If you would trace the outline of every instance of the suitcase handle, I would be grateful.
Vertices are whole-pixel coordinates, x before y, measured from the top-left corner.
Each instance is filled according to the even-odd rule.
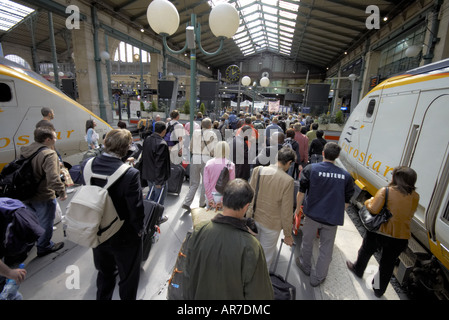
[[[293,242],[292,247],[292,249],[290,257],[288,266],[284,280],[288,281],[287,280],[287,279],[290,269],[294,253],[295,250],[293,249],[296,247],[296,243]],[[274,267],[272,271],[274,273],[275,273],[279,259],[283,243],[284,243],[284,239],[281,239],[281,244],[276,258]]]
[[[149,191],[147,195],[146,200],[149,200],[154,190],[154,184]],[[161,189],[160,196],[159,194],[159,199],[157,201],[158,204],[160,204],[160,201],[165,188],[165,185],[163,185]]]

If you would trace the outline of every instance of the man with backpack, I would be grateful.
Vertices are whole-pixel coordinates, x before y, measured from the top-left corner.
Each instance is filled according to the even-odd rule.
[[[120,178],[107,189],[119,217],[124,222],[119,230],[106,241],[93,248],[94,265],[98,271],[97,282],[97,300],[111,300],[115,286],[117,273],[120,279],[119,286],[119,292],[121,300],[136,300],[140,274],[140,267],[142,259],[142,237],[144,214],[143,198],[140,181],[140,174],[137,169],[130,167]],[[107,133],[104,142],[105,148],[103,153],[94,159],[91,167],[93,174],[111,176],[123,163],[122,159],[127,153],[129,146],[132,142],[132,135],[128,130],[114,129]],[[92,176],[90,183],[104,188],[107,180],[96,178]],[[82,164],[83,170],[89,159]]]
[[[21,156],[28,158],[40,149],[40,151],[31,161],[34,176],[37,182],[37,189],[35,193],[31,198],[24,200],[25,204],[36,213],[39,223],[46,232],[37,240],[37,255],[41,257],[63,248],[64,242],[54,243],[51,240],[53,233],[53,223],[55,218],[56,208],[56,197],[63,201],[67,198],[65,186],[60,177],[60,166],[58,156],[54,147],[57,139],[55,131],[50,127],[43,126],[35,129],[34,134],[34,142],[27,146],[21,147]]]
[[[170,114],[171,119],[168,123],[166,133],[163,139],[166,141],[170,151],[170,158],[172,163],[176,164],[180,164],[182,160],[182,155],[183,139],[185,135],[185,130],[183,126],[179,121],[180,115],[177,110],[173,110]]]

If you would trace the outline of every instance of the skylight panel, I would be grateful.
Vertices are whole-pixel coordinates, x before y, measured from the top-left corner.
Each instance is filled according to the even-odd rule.
[[[244,7],[251,4],[252,3],[254,3],[254,0],[239,0],[240,7]]]
[[[299,8],[299,5],[291,3],[292,2],[279,1],[279,7],[285,9],[292,11],[297,12]]]
[[[283,31],[281,31],[278,33],[282,36],[290,38],[293,38],[293,34],[288,33]]]
[[[16,3],[12,1],[0,0],[0,31],[8,31],[16,25],[22,21],[29,15],[35,11],[35,10],[22,5]]]
[[[233,38],[236,44],[244,55],[247,55],[266,50],[278,52],[282,54],[290,54],[293,39],[296,25],[297,14],[300,4],[300,0],[235,0],[233,3],[241,14],[242,22],[236,34]],[[220,0],[209,0],[216,2]],[[283,46],[280,46],[281,42]]]
[[[261,2],[264,4],[270,5],[272,6],[276,6],[278,1],[279,0],[262,0]]]
[[[266,14],[265,12],[264,17],[265,19],[271,21],[273,21],[277,23],[278,19],[278,17],[276,16],[270,15],[272,14]]]
[[[276,8],[275,8],[268,6],[264,6],[266,5],[262,6],[262,9],[264,13],[268,13],[273,15],[277,15],[279,10]]]
[[[284,18],[296,21],[297,15],[298,14],[296,14],[282,10],[279,10],[279,15]]]
[[[278,29],[268,27],[267,26],[266,31],[270,33],[276,34],[278,33]]]
[[[277,28],[278,26],[278,24],[270,21],[266,21],[265,24],[265,26],[272,28]]]
[[[287,25],[293,27],[297,26],[296,25],[296,22],[295,21],[283,19],[281,19],[283,18],[279,19],[279,22],[282,24]]]
[[[279,29],[285,31],[289,33],[294,33],[294,28],[287,27],[282,25],[281,26],[280,24]]]

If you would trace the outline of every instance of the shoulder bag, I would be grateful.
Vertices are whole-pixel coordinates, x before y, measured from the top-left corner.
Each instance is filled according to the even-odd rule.
[[[364,227],[369,231],[373,232],[378,230],[382,224],[388,221],[392,217],[392,213],[387,209],[388,193],[388,186],[385,192],[385,201],[384,205],[382,209],[379,213],[374,215],[370,213],[368,209],[364,205],[359,211],[359,216]]]
[[[229,166],[229,161],[223,168],[221,171],[216,183],[215,187],[216,191],[223,195],[225,187],[226,186],[230,179]]]

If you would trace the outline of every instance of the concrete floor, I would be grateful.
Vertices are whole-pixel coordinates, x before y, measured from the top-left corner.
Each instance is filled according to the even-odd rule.
[[[62,250],[37,259],[35,247],[30,253],[26,261],[27,278],[21,285],[20,290],[25,300],[94,300],[96,295],[96,271],[94,267],[91,250],[74,244],[64,238],[63,233],[62,223],[57,223],[54,233],[53,241],[65,241],[65,246]],[[288,279],[297,289],[296,300],[379,300],[374,296],[371,286],[371,281],[378,268],[376,260],[372,258],[363,279],[356,278],[347,268],[345,263],[347,259],[354,261],[361,243],[362,239],[349,217],[345,215],[345,225],[338,229],[332,261],[326,281],[316,288],[311,287],[309,280],[298,268],[293,260]],[[188,181],[184,183],[180,196],[168,194],[165,205],[165,214],[169,217],[168,221],[160,226],[161,232],[159,241],[152,247],[149,258],[142,264],[140,284],[137,298],[143,300],[165,300],[168,280],[175,262],[179,249],[187,231],[192,228],[192,220],[190,214],[185,213],[180,207],[189,187]],[[289,247],[283,246],[277,272],[283,276],[286,271],[291,251]],[[399,300],[399,297],[390,285],[386,293],[380,300]],[[299,254],[301,239],[299,234],[295,239],[297,245],[295,251],[295,257]],[[317,238],[314,253],[314,261],[318,252],[318,240]],[[63,212],[70,198],[60,204]],[[119,299],[117,288],[112,299]],[[198,195],[191,206],[198,205]],[[79,283],[73,279],[79,279]]]

